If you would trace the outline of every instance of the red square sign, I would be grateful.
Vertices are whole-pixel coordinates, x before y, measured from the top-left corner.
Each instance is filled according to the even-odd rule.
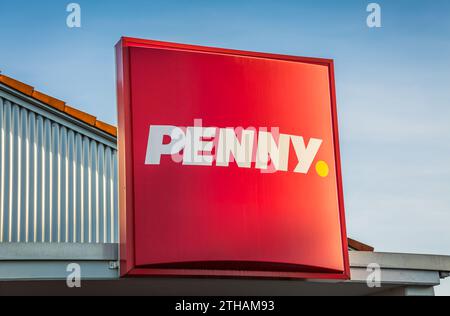
[[[271,277],[302,278],[349,278],[349,267],[342,192],[333,67],[332,60],[317,59],[220,49],[124,38],[117,45],[120,177],[121,243],[121,276],[163,275]]]

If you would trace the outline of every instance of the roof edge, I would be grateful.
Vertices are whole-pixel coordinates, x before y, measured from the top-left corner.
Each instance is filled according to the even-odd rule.
[[[0,73],[0,82],[10,88],[22,93],[55,109],[60,112],[64,113],[77,120],[87,124],[97,129],[114,137],[117,137],[117,127],[114,126],[99,120],[94,116],[70,106],[63,101],[36,90],[34,87]]]
[[[356,251],[374,252],[374,247],[368,245],[350,238],[348,238],[348,246]]]

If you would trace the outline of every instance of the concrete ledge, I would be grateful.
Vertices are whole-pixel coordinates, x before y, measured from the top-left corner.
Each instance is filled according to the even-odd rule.
[[[0,261],[9,261],[26,260],[39,261],[58,260],[65,261],[69,260],[92,261],[100,260],[103,261],[118,261],[118,244],[102,244],[60,243],[0,243]],[[428,271],[437,271],[445,273],[450,273],[450,256],[427,255],[405,254],[366,252],[350,251],[350,264],[352,268],[366,268],[369,264],[374,263],[385,269],[419,270]]]
[[[374,263],[378,264],[381,268],[386,269],[420,270],[429,271],[450,272],[450,256],[428,255],[406,254],[387,253],[367,252],[350,252],[350,261],[351,267],[359,267],[366,268],[369,264]]]
[[[82,280],[86,281],[91,280],[118,280],[118,269],[110,269],[109,261],[25,261],[0,261],[0,283],[7,281],[29,281],[33,282],[57,280],[66,280],[73,271],[68,268],[70,264],[75,263],[79,265],[81,274]]]
[[[0,261],[77,261],[114,261],[118,260],[118,244],[85,244],[75,243],[73,244],[67,243],[0,243]]]
[[[236,293],[247,295],[278,293],[285,295],[295,295],[308,294],[312,289],[316,288],[325,293],[340,295],[340,289],[346,289],[342,294],[359,293],[365,295],[373,295],[383,291],[409,287],[417,287],[421,289],[429,288],[440,284],[440,277],[447,274],[450,270],[450,256],[435,256],[365,252],[350,251],[351,281],[327,280],[284,280],[210,279],[206,280],[193,278],[188,282],[182,278],[144,278],[139,281],[127,279],[119,279],[119,271],[109,264],[118,260],[118,244],[14,243],[0,243],[0,285],[7,283],[20,281],[39,282],[46,282],[52,280],[64,280],[68,277],[67,266],[71,263],[76,263],[80,265],[83,279],[89,283],[102,280],[117,281],[103,286],[108,287],[112,285],[120,287],[110,293],[120,293],[128,291],[133,292],[134,286],[142,285],[141,291],[134,291],[141,294],[155,293],[179,293],[180,295],[217,293],[213,295],[222,295]],[[381,289],[369,289],[366,281],[373,271],[367,270],[367,266],[372,263],[377,263],[381,268]],[[203,283],[207,285],[204,292],[190,292],[189,289]],[[159,283],[167,292],[162,291],[157,287],[148,292],[146,288],[150,288]],[[247,288],[241,293],[235,288]],[[210,292],[212,288],[217,292]]]
[[[435,286],[440,284],[440,277],[439,272],[435,271],[412,270],[400,269],[388,269],[382,268],[380,274],[381,278],[381,282],[384,286],[389,285],[402,285],[431,286]],[[355,283],[366,284],[368,278],[372,272],[370,272],[363,268],[357,268],[351,267],[351,280],[347,282]]]

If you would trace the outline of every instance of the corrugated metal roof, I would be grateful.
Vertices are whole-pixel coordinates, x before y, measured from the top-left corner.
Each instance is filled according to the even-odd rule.
[[[63,102],[41,93],[24,84],[2,76],[0,95],[0,243],[44,243],[118,243],[118,177],[115,135],[98,127],[99,122],[92,116],[65,105]],[[101,129],[103,133],[91,133],[96,129]],[[58,115],[63,107],[64,115]],[[71,122],[84,122],[78,125]],[[20,97],[15,96],[18,90]]]
[[[0,74],[0,82],[7,86],[39,101],[43,103],[69,115],[72,117],[77,119],[115,137],[117,136],[117,128],[107,123],[103,122],[99,120],[94,116],[79,110],[73,107],[66,104],[66,102],[45,94],[39,91],[35,90],[35,88],[22,82],[7,76]]]

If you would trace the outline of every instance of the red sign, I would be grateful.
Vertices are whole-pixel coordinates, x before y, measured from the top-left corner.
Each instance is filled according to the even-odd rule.
[[[196,276],[228,276],[292,278],[329,278],[344,279],[349,277],[349,267],[341,179],[333,65],[331,60],[296,57],[123,38],[117,45],[120,177],[121,243],[121,276],[163,275]]]

